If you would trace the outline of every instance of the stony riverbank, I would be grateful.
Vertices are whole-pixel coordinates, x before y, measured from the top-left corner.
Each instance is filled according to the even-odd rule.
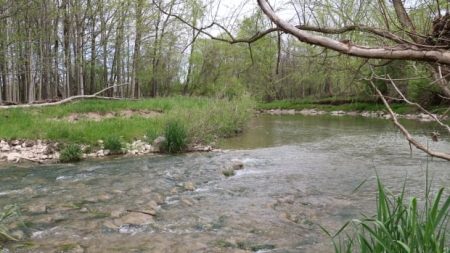
[[[56,163],[59,161],[60,153],[64,145],[61,143],[44,140],[9,140],[0,140],[0,162],[15,163],[29,162],[42,163]],[[161,145],[164,140],[164,137],[159,137],[151,143],[140,140],[125,144],[121,155],[126,156],[138,156],[153,153],[161,153]],[[84,159],[90,159],[103,158],[112,155],[111,151],[104,148],[102,139],[98,141],[98,147],[95,148],[88,145],[80,145],[84,153],[83,156]],[[185,152],[208,152],[216,150],[211,146],[193,144],[188,146]]]
[[[274,115],[300,115],[311,116],[320,115],[343,116],[359,116],[368,118],[391,119],[392,117],[389,113],[382,111],[344,111],[340,110],[336,111],[325,111],[314,109],[304,109],[300,110],[290,109],[273,109],[269,110],[260,110],[259,113]],[[423,122],[429,122],[434,121],[433,117],[427,114],[423,113],[411,113],[409,114],[396,114],[397,118],[402,119],[415,120]],[[436,115],[440,120],[448,120],[448,116]]]

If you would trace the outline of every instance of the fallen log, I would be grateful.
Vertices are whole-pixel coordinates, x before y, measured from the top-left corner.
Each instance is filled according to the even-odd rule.
[[[79,95],[73,96],[60,100],[56,102],[43,103],[35,104],[24,104],[12,105],[0,106],[0,109],[4,109],[25,108],[44,107],[49,106],[60,105],[68,103],[76,100],[89,99],[93,99],[114,100],[120,100],[129,99],[127,98],[120,98],[114,97],[98,96],[102,93],[110,89],[127,85],[129,84],[120,84],[122,85],[117,85],[108,87],[98,92],[91,95]]]

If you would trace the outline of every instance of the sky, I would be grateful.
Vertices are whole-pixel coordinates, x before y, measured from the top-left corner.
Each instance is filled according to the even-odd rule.
[[[237,28],[238,24],[245,18],[250,16],[255,13],[258,9],[257,0],[212,0],[213,2],[209,6],[208,17],[204,23],[208,24],[215,18],[216,22],[217,22],[231,30],[233,30],[233,28]],[[282,4],[286,2],[285,0],[271,0],[270,3],[278,10],[277,13],[282,17],[288,20],[294,16],[295,14],[292,8],[287,7],[281,8]],[[219,30],[214,30],[213,33],[219,33]]]

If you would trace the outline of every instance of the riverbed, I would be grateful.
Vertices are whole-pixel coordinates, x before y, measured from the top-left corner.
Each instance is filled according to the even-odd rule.
[[[22,217],[13,230],[22,238],[21,242],[5,245],[10,252],[264,252],[332,252],[331,242],[318,225],[335,232],[347,221],[374,212],[377,174],[394,193],[399,192],[405,182],[407,195],[424,196],[426,167],[433,182],[433,189],[450,185],[450,163],[437,159],[431,159],[415,149],[411,150],[404,138],[389,121],[356,117],[310,116],[281,116],[261,115],[252,120],[249,128],[242,135],[223,141],[220,145],[223,151],[219,152],[185,154],[176,156],[154,155],[61,165],[43,165],[30,168],[8,165],[0,170],[0,206],[16,203],[22,210]],[[440,142],[432,142],[429,133],[440,129],[429,123],[404,121],[413,134],[431,148],[450,152],[449,135],[442,135]],[[236,160],[244,163],[244,168],[231,177],[225,177],[222,172]]]

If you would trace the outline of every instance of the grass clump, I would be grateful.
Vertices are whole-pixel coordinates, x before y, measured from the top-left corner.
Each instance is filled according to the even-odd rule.
[[[79,145],[73,144],[71,144],[67,146],[61,151],[59,160],[63,163],[73,162],[77,162],[82,160],[83,151],[82,150]]]
[[[336,235],[332,236],[325,230],[328,235],[333,238],[333,242],[336,253],[345,252],[359,252],[382,253],[386,252],[407,253],[420,253],[424,252],[442,253],[446,253],[450,252],[449,242],[447,237],[450,214],[450,196],[444,197],[444,188],[441,188],[433,199],[429,198],[429,189],[427,184],[424,209],[419,207],[417,198],[412,198],[407,204],[405,199],[404,189],[399,196],[395,196],[387,191],[378,178],[377,207],[377,215],[373,218],[357,219],[344,225]],[[352,233],[345,233],[344,239],[339,234],[343,233],[349,225],[354,229]]]
[[[120,154],[124,152],[123,151],[122,149],[124,146],[120,138],[115,136],[109,136],[104,142],[104,148],[110,151],[112,155],[116,154]]]
[[[186,129],[184,125],[181,121],[177,120],[171,120],[167,122],[165,129],[164,136],[166,140],[164,144],[164,148],[167,152],[172,153],[178,153],[182,151],[186,148],[187,144],[187,133]]]
[[[14,217],[18,217],[19,215],[19,211],[16,205],[8,205],[3,208],[3,210],[0,210],[0,242],[5,241],[17,241],[17,239],[15,238],[10,234],[6,224],[8,221]]]

